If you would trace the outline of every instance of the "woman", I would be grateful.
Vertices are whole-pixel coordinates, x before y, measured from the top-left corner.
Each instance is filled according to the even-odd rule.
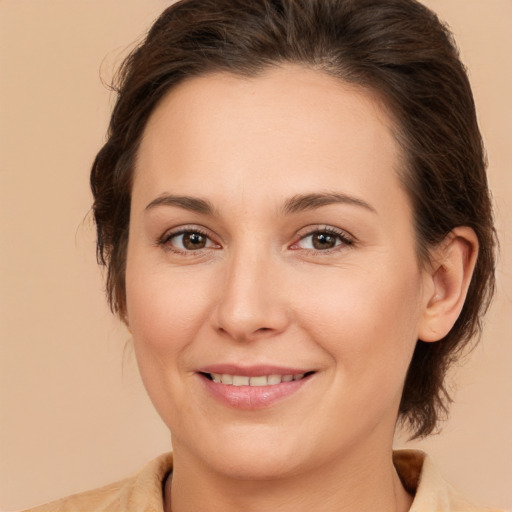
[[[107,288],[111,305],[132,332],[137,360],[148,394],[172,434],[173,452],[154,461],[135,478],[33,510],[174,510],[317,510],[448,511],[477,510],[442,480],[429,458],[418,452],[391,452],[396,421],[409,425],[413,438],[431,434],[450,401],[443,381],[447,370],[474,335],[494,289],[494,234],[483,150],[469,84],[448,32],[431,12],[413,0],[293,0],[244,2],[237,0],[183,0],[165,11],[123,66],[107,142],[97,156],[91,173],[99,259],[107,268]]]

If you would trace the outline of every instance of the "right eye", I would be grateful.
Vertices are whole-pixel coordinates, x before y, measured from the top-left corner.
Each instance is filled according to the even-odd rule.
[[[207,234],[197,230],[181,230],[179,231],[166,234],[159,243],[177,252],[191,252],[209,248],[219,248],[218,244],[214,243]]]

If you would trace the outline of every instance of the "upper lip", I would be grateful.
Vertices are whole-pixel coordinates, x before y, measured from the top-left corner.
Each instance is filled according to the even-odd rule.
[[[295,375],[313,372],[314,370],[310,368],[291,367],[270,365],[261,365],[241,366],[233,364],[211,364],[197,369],[198,373],[211,373],[253,377],[257,376],[280,375]]]

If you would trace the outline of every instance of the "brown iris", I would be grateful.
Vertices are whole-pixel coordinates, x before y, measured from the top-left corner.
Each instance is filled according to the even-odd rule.
[[[312,235],[312,244],[315,249],[320,250],[324,250],[334,248],[336,245],[337,240],[337,236],[330,234],[326,232],[320,232]]]
[[[182,242],[184,247],[189,250],[196,250],[201,249],[205,247],[207,242],[207,237],[199,233],[195,232],[189,232],[183,234]]]

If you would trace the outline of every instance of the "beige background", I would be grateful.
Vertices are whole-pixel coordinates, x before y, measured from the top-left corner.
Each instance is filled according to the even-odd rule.
[[[88,213],[91,199],[88,187],[88,172],[92,160],[103,139],[113,98],[100,81],[100,76],[107,82],[129,43],[135,41],[170,1],[153,0],[0,0],[0,369],[0,510],[22,508],[129,476],[152,457],[170,448],[166,431],[143,392],[129,345],[129,335],[111,316],[103,299],[102,276],[94,261],[94,232]],[[457,374],[458,389],[451,419],[440,436],[421,443],[436,459],[449,479],[467,493],[487,503],[512,509],[512,136],[512,0],[431,0],[426,2],[451,24],[470,72],[490,160],[489,176],[496,203],[496,214],[502,244],[498,297],[490,314],[483,342]]]

